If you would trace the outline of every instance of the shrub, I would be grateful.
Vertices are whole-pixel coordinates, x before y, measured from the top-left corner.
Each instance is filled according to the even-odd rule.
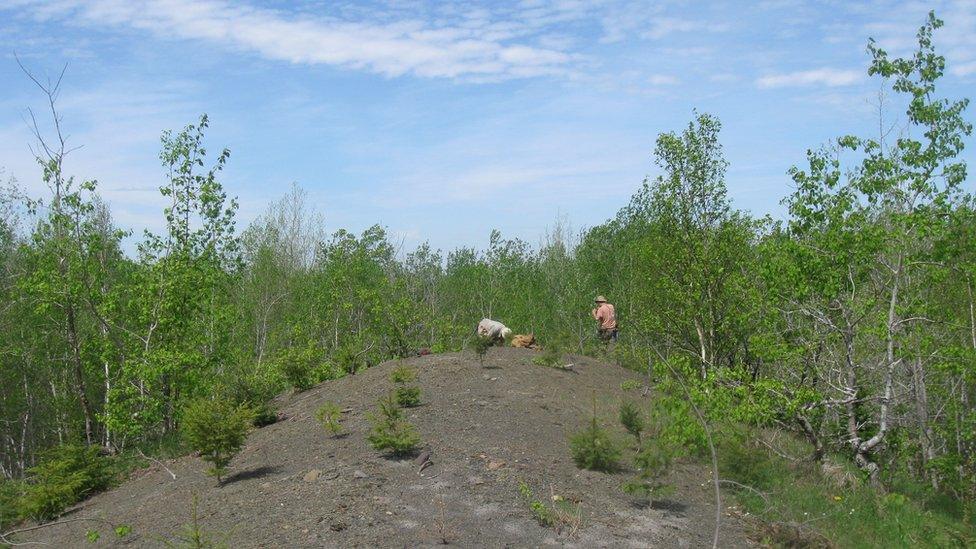
[[[341,432],[341,411],[338,405],[332,402],[325,402],[316,412],[315,417],[323,427],[331,433],[333,437],[337,435]]]
[[[421,391],[420,387],[414,386],[400,386],[395,389],[397,404],[402,407],[409,408],[419,406],[421,402],[420,395],[421,395]]]
[[[245,441],[253,420],[254,414],[253,410],[245,405],[234,405],[226,400],[203,398],[192,402],[185,408],[183,416],[182,434],[185,441],[191,449],[200,453],[201,458],[212,465],[208,473],[216,477],[219,486],[221,482],[221,476],[233,457],[239,452]]]
[[[642,383],[637,380],[627,380],[621,383],[621,391],[627,391],[636,390],[642,387]]]
[[[407,383],[415,381],[417,374],[416,370],[410,367],[404,366],[400,366],[391,371],[389,378],[390,378],[391,382],[399,384],[402,383]]]
[[[67,507],[99,491],[106,489],[111,483],[113,478],[110,459],[101,455],[98,447],[75,444],[66,444],[47,451],[38,465],[28,470],[29,477],[28,484],[19,505],[21,517],[39,520],[48,520],[58,515]]]
[[[15,522],[18,518],[18,511],[19,503],[24,487],[23,482],[4,479],[0,478],[0,532],[4,531],[6,527]]]
[[[290,347],[281,351],[275,362],[280,372],[291,386],[300,392],[313,387],[317,381],[313,375],[314,370],[322,364],[323,358],[318,350],[310,345],[303,347]]]
[[[548,345],[543,349],[542,353],[537,356],[533,359],[533,363],[538,365],[550,367],[561,367],[563,353],[559,347],[555,345]]]
[[[367,367],[367,365],[361,352],[357,351],[351,344],[346,344],[337,349],[334,354],[333,358],[338,366],[338,369],[344,373],[353,374]]]
[[[379,414],[370,414],[369,418],[373,426],[367,440],[375,450],[385,451],[393,456],[401,456],[409,454],[416,450],[420,443],[420,438],[411,424],[404,419],[402,412],[398,406],[394,393],[392,392],[378,402]]]
[[[476,335],[469,340],[469,346],[475,354],[479,361],[480,366],[484,368],[484,360],[490,347],[492,346],[492,342],[489,338]]]
[[[277,412],[269,403],[263,403],[254,406],[252,409],[253,416],[252,425],[259,428],[276,423],[278,420]]]
[[[617,469],[621,451],[605,430],[598,425],[596,415],[596,406],[594,397],[594,413],[590,425],[582,431],[577,433],[571,437],[570,442],[571,451],[574,461],[579,468],[607,472],[611,472]]]
[[[638,449],[641,445],[641,435],[645,428],[645,422],[636,405],[629,401],[626,401],[621,404],[619,412],[619,418],[621,423],[629,433],[635,437]]]

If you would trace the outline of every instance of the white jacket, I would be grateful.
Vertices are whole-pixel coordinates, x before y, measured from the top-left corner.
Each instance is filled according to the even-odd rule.
[[[511,331],[503,323],[486,318],[480,321],[478,325],[477,332],[478,335],[492,339],[506,339],[511,335]]]

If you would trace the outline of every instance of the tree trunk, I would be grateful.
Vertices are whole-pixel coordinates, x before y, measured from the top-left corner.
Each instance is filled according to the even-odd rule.
[[[92,444],[93,438],[93,414],[91,405],[87,395],[86,383],[84,376],[84,370],[80,352],[80,344],[77,332],[74,307],[70,302],[66,308],[67,316],[67,334],[72,353],[72,359],[74,367],[75,385],[76,394],[83,412],[85,427],[85,438],[87,444]]]

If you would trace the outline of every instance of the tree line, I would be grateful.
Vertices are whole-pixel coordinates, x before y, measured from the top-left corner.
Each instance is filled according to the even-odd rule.
[[[964,115],[969,101],[943,98],[935,89],[946,68],[931,39],[942,23],[932,14],[918,32],[918,48],[909,57],[893,57],[871,41],[869,73],[883,85],[884,109],[902,109],[894,120],[880,116],[876,135],[845,135],[811,151],[791,170],[786,219],[757,218],[734,208],[727,196],[719,118],[697,111],[687,127],[658,136],[653,154],[660,176],[646,180],[613,219],[577,233],[558,221],[536,247],[493,231],[488,249],[435,250],[425,244],[407,252],[379,225],[356,234],[341,230],[330,234],[305,193],[297,185],[242,231],[237,231],[237,206],[219,180],[230,151],[209,152],[205,138],[208,118],[161,136],[165,231],[135,235],[116,226],[94,183],[64,175],[65,145],[55,104],[58,84],[37,83],[48,99],[55,133],[37,136],[36,154],[48,193],[28,198],[12,184],[3,191],[0,208],[0,476],[18,479],[49,448],[76,441],[120,451],[155,448],[174,439],[187,403],[210,395],[260,407],[288,386],[302,388],[427,348],[434,352],[461,350],[480,317],[500,318],[517,332],[534,334],[543,344],[578,353],[601,353],[588,312],[598,292],[615,302],[622,330],[614,358],[649,375],[663,390],[678,381],[708,418],[790,430],[809,441],[815,461],[832,454],[846,456],[876,485],[910,479],[963,500],[976,501],[976,300],[976,209],[960,154],[973,128]],[[126,237],[138,242],[134,255],[122,250]]]

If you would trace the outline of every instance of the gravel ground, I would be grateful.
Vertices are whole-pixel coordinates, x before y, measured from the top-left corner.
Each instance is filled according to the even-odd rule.
[[[589,420],[594,395],[602,422],[624,441],[624,432],[615,419],[622,398],[641,400],[640,391],[622,391],[621,382],[636,378],[633,372],[585,357],[567,356],[574,368],[565,371],[533,365],[534,350],[493,348],[482,368],[472,354],[441,354],[388,362],[356,375],[325,383],[308,391],[278,398],[283,421],[254,431],[231,466],[227,482],[220,488],[205,473],[206,465],[198,458],[186,457],[164,463],[177,477],[175,481],[160,464],[135,473],[127,482],[76,507],[62,519],[95,518],[132,527],[130,535],[117,540],[107,524],[85,521],[54,525],[23,535],[20,541],[43,542],[55,547],[91,547],[84,534],[92,528],[102,534],[94,546],[162,547],[174,542],[192,519],[193,502],[196,498],[200,528],[213,539],[231,547],[418,547],[446,544],[465,547],[710,547],[715,521],[709,469],[696,464],[676,464],[667,481],[677,489],[669,498],[641,508],[619,487],[634,474],[631,469],[609,474],[578,470],[572,462],[567,438]],[[421,471],[414,458],[387,460],[364,441],[376,400],[392,387],[387,374],[400,363],[417,369],[423,404],[406,412],[422,437],[431,463]],[[538,525],[517,489],[520,480],[530,485],[539,500],[561,499],[580,510],[580,521],[568,520],[557,528]],[[314,419],[314,411],[327,400],[343,407],[343,436],[332,439]],[[748,547],[744,523],[723,512],[721,547]]]

